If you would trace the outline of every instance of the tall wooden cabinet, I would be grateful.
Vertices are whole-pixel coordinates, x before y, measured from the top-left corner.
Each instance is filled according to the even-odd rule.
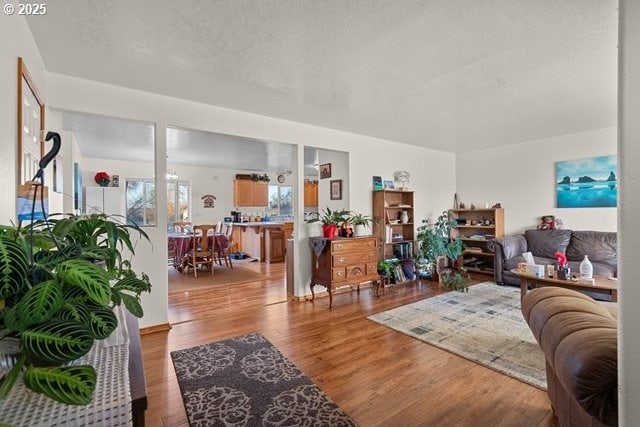
[[[496,237],[504,237],[504,210],[501,208],[493,208],[491,209],[459,209],[451,210],[452,217],[457,220],[458,224],[455,228],[451,230],[451,238],[461,237],[466,247],[462,255],[458,260],[458,265],[463,266],[469,271],[494,275],[494,254],[488,251],[486,247],[488,241]]]
[[[415,239],[414,193],[410,191],[390,190],[373,191],[372,213],[375,221],[372,228],[373,234],[379,241],[378,260],[397,258],[401,260],[408,259],[413,259],[417,249]]]
[[[304,207],[318,207],[318,183],[310,182],[304,182]]]
[[[234,207],[241,207],[266,206],[268,205],[268,183],[269,182],[237,179],[234,182]]]

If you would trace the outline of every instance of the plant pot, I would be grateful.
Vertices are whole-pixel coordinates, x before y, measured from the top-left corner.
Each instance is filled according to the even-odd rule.
[[[370,234],[369,229],[368,227],[360,224],[356,224],[354,230],[354,236],[365,236]]]
[[[333,238],[337,237],[338,231],[338,227],[334,224],[324,224],[322,227],[323,237],[328,238]]]

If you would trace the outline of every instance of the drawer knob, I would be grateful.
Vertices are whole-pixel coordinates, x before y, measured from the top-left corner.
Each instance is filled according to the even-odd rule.
[[[343,257],[341,257],[337,260],[341,263],[343,263],[345,260],[345,258]]]
[[[344,272],[341,271],[337,272],[337,276],[341,277],[343,273]]]
[[[336,247],[336,249],[342,249],[343,247],[343,245],[341,244],[337,244]]]

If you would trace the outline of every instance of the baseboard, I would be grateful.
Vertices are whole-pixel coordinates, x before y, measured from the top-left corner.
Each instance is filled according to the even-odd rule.
[[[140,328],[140,336],[144,335],[160,332],[170,331],[171,327],[170,323],[166,322],[166,323],[159,324],[146,327]]]

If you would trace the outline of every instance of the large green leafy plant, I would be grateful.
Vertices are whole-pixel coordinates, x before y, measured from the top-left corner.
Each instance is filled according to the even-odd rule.
[[[0,379],[0,399],[6,397],[22,373],[25,385],[30,389],[67,404],[85,405],[92,400],[96,382],[96,371],[91,365],[75,365],[71,364],[90,350],[94,342],[109,337],[119,323],[112,309],[121,304],[136,317],[142,317],[143,313],[140,298],[142,292],[150,292],[151,287],[148,276],[143,274],[139,276],[132,270],[130,261],[123,258],[122,252],[125,248],[133,255],[137,237],[148,240],[147,234],[137,226],[118,223],[104,215],[95,214],[89,216],[53,215],[47,220],[35,222],[25,227],[0,226],[0,340],[19,342],[16,364]]]
[[[469,282],[468,275],[464,267],[456,267],[456,260],[462,253],[464,246],[462,240],[458,237],[454,239],[450,237],[452,229],[456,227],[456,221],[451,218],[448,211],[444,211],[433,224],[427,222],[418,228],[417,238],[419,243],[419,250],[418,254],[420,258],[432,264],[436,263],[438,257],[447,257],[452,269],[443,276],[443,283],[452,290],[467,291]]]

